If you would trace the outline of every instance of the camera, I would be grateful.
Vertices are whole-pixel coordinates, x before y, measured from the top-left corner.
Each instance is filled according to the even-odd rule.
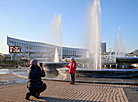
[[[40,67],[44,66],[42,65],[44,64],[40,63]]]

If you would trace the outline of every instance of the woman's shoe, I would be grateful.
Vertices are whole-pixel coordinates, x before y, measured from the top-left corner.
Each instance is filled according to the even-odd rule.
[[[70,84],[73,84],[73,81],[71,81]]]
[[[72,84],[75,84],[74,80]]]
[[[39,98],[40,94],[41,93],[37,93],[33,96],[36,98]]]
[[[26,95],[25,99],[28,100],[30,99],[28,98],[32,95],[31,94],[29,91]]]

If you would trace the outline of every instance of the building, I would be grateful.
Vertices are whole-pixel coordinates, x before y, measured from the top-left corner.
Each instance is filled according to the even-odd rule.
[[[28,59],[29,56],[29,59],[38,58],[47,58],[50,60],[48,61],[53,61],[53,60],[55,53],[55,51],[56,47],[59,55],[59,58],[61,58],[61,48],[60,46],[56,46],[51,44],[36,42],[28,41],[15,38],[9,37],[7,35],[7,45],[10,46],[20,46],[21,51],[19,52],[21,53],[11,53],[11,60],[17,60],[24,59]],[[76,48],[62,47],[62,58],[69,57],[85,57],[86,55],[86,49]]]
[[[104,43],[101,43],[101,52],[102,54],[106,53],[106,42],[102,42]]]
[[[138,49],[134,51],[137,57],[138,55]]]
[[[76,57],[86,57],[86,55],[87,49],[78,48],[62,47],[50,44],[38,42],[28,41],[15,38],[9,37],[7,35],[7,45],[10,46],[20,46],[20,53],[10,53],[11,55],[11,60],[16,60],[27,59],[29,60],[34,58],[45,59],[45,61],[52,61],[52,62],[54,61],[55,51],[57,49],[60,61],[61,59],[61,55],[63,60],[63,58]],[[106,43],[102,43],[101,46],[102,50],[102,54],[104,52],[106,52]]]

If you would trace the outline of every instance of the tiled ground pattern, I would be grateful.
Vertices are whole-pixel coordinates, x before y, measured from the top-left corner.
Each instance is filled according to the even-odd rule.
[[[121,85],[103,84],[97,84],[79,83],[74,84],[76,85],[71,85],[67,82],[49,81],[44,81],[47,85],[47,90],[42,93],[41,94],[39,99],[37,99],[32,96],[31,95],[30,99],[28,102],[36,101],[34,102],[127,102],[129,101],[124,91],[124,88],[132,88],[137,89],[138,87],[138,86],[126,85]],[[24,99],[25,97],[26,92],[28,91],[26,87],[26,84],[13,84],[15,85],[1,86],[0,87],[0,102],[25,102],[28,101]]]

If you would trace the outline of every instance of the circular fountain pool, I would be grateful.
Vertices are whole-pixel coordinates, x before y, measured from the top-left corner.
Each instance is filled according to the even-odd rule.
[[[43,62],[43,67],[45,71],[45,72],[49,74],[49,73],[52,74],[58,74],[58,70],[57,72],[56,68],[63,68],[66,64],[70,64],[67,62]]]
[[[78,69],[77,67],[75,76],[78,77],[88,77],[103,78],[133,78],[138,77],[138,69],[98,69],[100,70],[94,69],[79,68]],[[66,77],[70,76],[69,73],[69,69],[67,68],[57,68],[59,74]]]

